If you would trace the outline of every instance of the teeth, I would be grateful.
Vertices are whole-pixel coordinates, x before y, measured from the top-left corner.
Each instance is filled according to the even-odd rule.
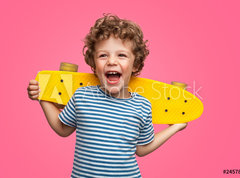
[[[107,74],[117,74],[119,72],[107,72]]]

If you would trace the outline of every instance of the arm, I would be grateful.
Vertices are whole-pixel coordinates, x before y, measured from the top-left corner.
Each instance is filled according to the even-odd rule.
[[[40,104],[43,110],[49,124],[54,131],[59,135],[63,137],[66,137],[70,135],[75,131],[75,127],[71,127],[66,125],[62,123],[58,117],[58,116],[61,112],[53,103],[45,101],[40,101]]]
[[[66,125],[61,122],[58,117],[59,113],[61,112],[54,103],[49,102],[45,101],[40,101],[40,104],[43,110],[49,124],[54,131],[59,135],[63,137],[66,137],[72,134],[75,130],[75,128]],[[38,97],[40,92],[39,88],[39,84],[37,81],[33,80],[31,80],[27,89],[29,98],[33,100],[37,100]]]
[[[141,157],[146,155],[152,152],[158,148],[163,144],[170,138],[179,131],[184,129],[187,125],[187,123],[183,123],[181,124],[177,124],[171,125],[167,128],[155,134],[154,139],[153,141],[145,145],[139,145],[137,146],[136,155],[140,156]]]

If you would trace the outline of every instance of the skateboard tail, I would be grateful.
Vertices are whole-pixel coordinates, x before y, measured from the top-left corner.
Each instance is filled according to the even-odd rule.
[[[183,123],[188,122],[194,120],[198,118],[202,115],[203,111],[203,103],[196,96],[182,88],[165,83],[149,79],[145,79],[136,77],[137,78],[132,78],[131,83],[128,85],[141,93],[138,93],[145,97],[151,102],[152,106],[152,122],[155,124],[168,124]]]

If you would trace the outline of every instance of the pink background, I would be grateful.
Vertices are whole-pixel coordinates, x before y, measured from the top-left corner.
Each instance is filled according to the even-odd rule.
[[[90,68],[85,64],[81,51],[83,46],[83,39],[97,18],[102,17],[103,13],[111,12],[122,18],[133,20],[141,26],[145,36],[149,41],[150,54],[148,57],[141,77],[149,78],[168,83],[174,80],[188,83],[190,87],[189,91],[193,92],[194,83],[199,95],[204,103],[205,109],[201,118],[190,123],[186,129],[173,137],[160,148],[148,156],[138,159],[141,172],[144,178],[212,178],[231,177],[236,175],[223,175],[223,169],[240,169],[239,138],[240,134],[239,101],[240,97],[239,86],[239,43],[240,39],[239,30],[239,1],[226,1],[212,0],[194,1],[188,0],[159,1],[155,0],[141,1],[130,1],[126,0],[116,1],[111,0],[91,1],[82,1],[78,0],[72,1],[32,1],[28,0],[18,1],[8,0],[0,3],[1,33],[1,50],[0,54],[1,90],[0,135],[1,139],[0,156],[0,177],[6,178],[21,177],[27,178],[50,177],[64,178],[70,176],[72,167],[75,139],[75,134],[67,138],[62,138],[56,135],[50,128],[37,101],[28,100],[26,88],[30,79],[34,79],[39,70],[58,70],[60,62],[70,62],[78,64],[81,72],[91,72]],[[165,125],[153,125],[156,132],[166,127]]]

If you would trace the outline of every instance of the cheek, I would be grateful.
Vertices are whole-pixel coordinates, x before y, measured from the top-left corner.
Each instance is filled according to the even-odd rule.
[[[101,67],[101,63],[100,62],[96,60],[95,63],[95,67],[97,71],[98,68],[98,71]]]
[[[125,66],[124,64],[125,68],[124,66],[125,70],[127,70],[128,72],[132,72],[132,71],[134,67],[133,68],[133,63],[132,62],[128,62]]]
[[[95,70],[97,74],[102,74],[104,69],[104,63],[102,63],[98,61],[99,62],[95,62]]]

